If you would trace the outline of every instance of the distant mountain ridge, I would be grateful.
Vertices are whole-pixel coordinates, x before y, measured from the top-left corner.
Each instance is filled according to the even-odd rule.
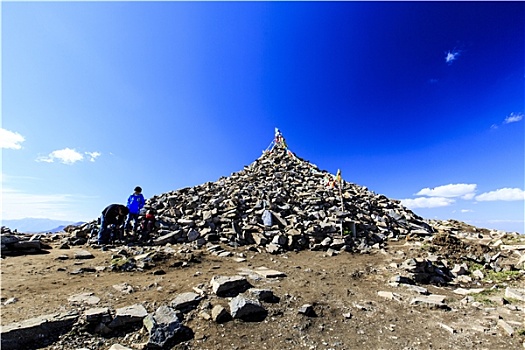
[[[57,220],[42,218],[22,218],[24,219],[2,220],[1,225],[9,228],[12,230],[16,230],[21,233],[37,233],[58,232],[62,231],[65,226],[72,225],[80,225],[84,222],[77,222],[69,221]]]

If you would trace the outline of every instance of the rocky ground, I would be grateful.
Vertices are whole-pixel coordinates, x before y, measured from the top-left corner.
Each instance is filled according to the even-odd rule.
[[[525,269],[525,241],[522,235],[477,228],[461,222],[426,220],[404,207],[402,203],[341,179],[300,158],[282,145],[273,148],[242,170],[216,181],[155,196],[147,200],[145,208],[157,214],[156,230],[145,245],[125,244],[100,247],[96,244],[97,220],[67,229],[62,234],[22,235],[1,227],[1,344],[3,349],[217,349],[517,349],[524,348]]]
[[[149,342],[150,334],[142,319],[105,331],[90,326],[87,316],[107,307],[109,319],[115,318],[119,308],[141,304],[150,315],[163,305],[176,307],[174,300],[181,294],[191,292],[198,296],[188,310],[177,311],[177,318],[187,331],[175,334],[173,341],[163,348],[191,349],[521,349],[525,340],[523,287],[525,279],[522,259],[525,242],[523,236],[487,233],[480,238],[461,238],[448,234],[437,235],[431,240],[407,240],[391,241],[366,253],[314,251],[310,250],[272,254],[252,246],[233,247],[223,244],[201,246],[180,244],[151,247],[116,246],[103,250],[93,244],[68,249],[61,244],[60,235],[42,237],[42,253],[3,257],[1,263],[1,298],[2,348],[9,348],[10,324],[44,315],[73,312],[73,325],[60,330],[61,336],[46,334],[34,343],[14,348],[75,349],[131,349],[156,348]],[[257,301],[266,312],[252,319],[231,318],[230,302],[243,288],[228,296],[218,296],[210,282],[214,276],[243,276],[252,288],[240,294],[250,300],[257,300],[254,288],[270,291],[274,296],[273,300]],[[262,266],[281,273],[275,277],[259,273]],[[222,318],[212,312],[217,304],[224,307]],[[489,265],[497,260],[499,273]],[[13,328],[28,327],[23,324]]]

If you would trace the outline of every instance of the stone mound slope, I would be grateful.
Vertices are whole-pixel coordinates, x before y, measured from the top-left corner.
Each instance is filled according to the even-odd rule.
[[[343,180],[339,182],[340,188],[333,175],[300,158],[285,148],[275,147],[272,151],[264,152],[262,156],[240,171],[218,180],[189,188],[185,188],[155,196],[147,200],[145,209],[154,209],[157,214],[159,229],[155,244],[193,242],[203,246],[206,242],[219,241],[233,245],[257,244],[272,253],[288,250],[365,250],[375,244],[380,244],[388,238],[399,238],[416,235],[431,235],[435,229],[420,217],[402,206],[400,202],[372,192],[366,188]]]

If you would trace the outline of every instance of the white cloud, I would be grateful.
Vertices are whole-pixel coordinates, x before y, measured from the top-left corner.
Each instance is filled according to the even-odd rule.
[[[60,150],[56,150],[52,152],[46,156],[41,156],[36,159],[36,161],[41,162],[53,163],[56,160],[64,164],[73,164],[79,161],[84,161],[84,155],[74,149],[65,148]],[[88,157],[90,162],[95,162],[96,158],[102,154],[99,152],[84,152]]]
[[[452,64],[452,62],[456,60],[460,54],[460,51],[458,50],[451,50],[453,51],[449,51],[446,53],[445,60],[448,64]]]
[[[419,195],[433,197],[444,197],[449,198],[460,197],[464,199],[472,199],[476,190],[477,184],[450,184],[431,188],[425,188],[419,191],[416,195]]]
[[[518,122],[522,120],[524,115],[523,116],[523,113],[514,114],[516,113],[511,113],[510,115],[506,117],[503,123],[506,124],[512,123],[514,122]]]
[[[95,162],[96,158],[100,156],[102,154],[98,152],[85,152],[85,154],[86,154],[90,157],[90,161],[93,162]]]
[[[51,163],[57,160],[65,164],[72,164],[78,161],[83,160],[83,155],[75,150],[70,148],[66,148],[61,150],[56,150],[52,152],[47,156],[37,158],[37,161]]]
[[[10,131],[2,128],[0,128],[0,148],[4,149],[21,149],[22,147],[20,144],[25,141],[25,138],[21,135],[19,133]]]
[[[501,125],[513,123],[523,120],[524,114],[525,113],[513,113],[515,112],[511,113],[505,118],[501,124]],[[494,130],[498,129],[500,125],[494,124],[492,124],[490,128]]]
[[[474,198],[475,194],[475,192],[470,192],[472,193],[468,193],[460,197],[463,199],[466,200],[470,200]]]
[[[469,209],[461,209],[461,213],[465,213],[474,212],[473,210]]]
[[[420,208],[429,208],[449,206],[456,201],[453,199],[441,197],[420,197],[413,199],[402,199],[401,201],[404,206],[411,209]]]
[[[478,201],[512,201],[525,200],[525,191],[521,189],[517,188],[503,188],[493,191],[482,193],[474,198]]]
[[[41,156],[36,159],[37,162],[42,162],[53,163],[54,161],[55,160],[51,157],[49,156],[45,157],[47,156]]]

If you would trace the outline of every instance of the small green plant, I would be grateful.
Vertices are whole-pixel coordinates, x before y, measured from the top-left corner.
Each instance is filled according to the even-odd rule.
[[[504,271],[496,272],[492,270],[488,270],[485,274],[485,279],[494,281],[496,283],[507,281],[509,281],[516,280],[520,278],[521,274],[519,271]]]
[[[500,289],[499,287],[495,287],[497,288],[492,288],[483,290],[482,292],[473,294],[474,297],[478,295],[478,296],[483,297],[489,297],[499,293]]]
[[[491,297],[499,293],[501,288],[497,287],[496,288],[486,289],[479,293],[472,294],[472,298],[473,297],[475,301],[479,302],[485,305],[494,305],[495,301],[491,299]]]
[[[478,263],[472,262],[470,262],[469,264],[468,262],[469,270],[472,272],[476,270],[481,270],[483,273],[485,269],[483,265]]]
[[[477,301],[487,306],[491,306],[495,305],[495,302],[492,300],[488,298],[478,298],[474,297],[476,301]]]
[[[483,281],[492,281],[493,283],[497,283],[516,280],[520,278],[522,274],[520,271],[508,271],[510,270],[496,272],[495,270],[487,269],[481,264],[473,262],[469,262],[469,270],[472,274],[473,271],[480,270],[484,276]]]

